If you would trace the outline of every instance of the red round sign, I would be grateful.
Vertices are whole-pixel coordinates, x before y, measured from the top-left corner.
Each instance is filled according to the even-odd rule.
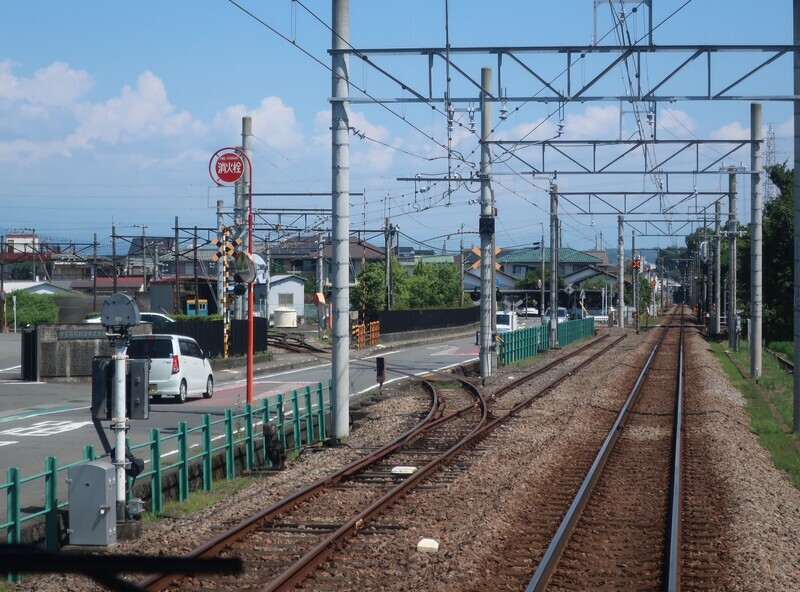
[[[220,181],[227,183],[234,183],[238,181],[244,172],[244,164],[242,159],[237,153],[226,153],[219,156],[215,165],[215,172]]]

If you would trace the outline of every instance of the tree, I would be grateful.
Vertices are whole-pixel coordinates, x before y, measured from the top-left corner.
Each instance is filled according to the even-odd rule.
[[[793,339],[793,301],[794,223],[794,197],[793,193],[794,171],[786,168],[785,163],[768,167],[766,171],[770,179],[779,191],[779,195],[765,205],[763,216],[762,250],[763,324],[763,336],[768,341]],[[743,316],[748,318],[750,310],[750,274],[751,270],[750,253],[751,241],[750,228],[739,225],[737,244],[737,306],[743,310]],[[723,287],[728,268],[727,241],[723,236],[721,244],[721,262]]]
[[[10,266],[10,270],[9,275],[12,280],[33,280],[33,272],[29,264],[15,264]]]
[[[794,197],[793,193],[794,171],[786,168],[785,163],[767,168],[767,174],[780,193],[777,197],[767,203],[764,210],[763,233],[763,307],[764,337],[769,340],[787,340],[793,338],[793,324],[794,312],[793,308],[794,272]],[[745,295],[749,301],[749,292]]]
[[[528,269],[524,277],[515,281],[515,289],[522,290],[539,290],[541,286],[540,282],[541,280],[541,270],[536,270]],[[547,287],[547,282],[545,277],[545,287]]]
[[[18,327],[24,326],[28,324],[34,326],[41,323],[54,323],[58,322],[58,309],[52,297],[44,295],[30,293],[26,291],[20,290],[13,293],[16,298],[16,321]],[[12,298],[9,295],[7,313],[10,320],[13,322]]]
[[[350,289],[351,308],[354,310],[366,315],[370,313],[384,309],[386,302],[385,269],[384,264],[379,262],[370,262],[366,266],[358,276],[358,284]]]
[[[438,264],[418,262],[415,266],[412,274],[400,290],[395,286],[396,301],[399,307],[406,308],[454,308],[460,305],[461,282],[458,267],[453,264]]]

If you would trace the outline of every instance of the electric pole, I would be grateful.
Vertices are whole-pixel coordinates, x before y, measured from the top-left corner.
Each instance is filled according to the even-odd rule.
[[[481,287],[480,348],[479,353],[481,378],[484,379],[492,374],[496,335],[492,334],[492,317],[495,299],[495,288],[492,282],[494,225],[495,221],[492,205],[491,184],[491,153],[489,143],[491,139],[491,110],[490,91],[492,84],[492,73],[490,68],[483,67],[481,71],[481,144],[480,171],[480,199],[481,211],[479,221],[479,228],[481,247]]]
[[[349,406],[350,384],[349,361],[349,229],[350,225],[349,208],[350,189],[349,148],[349,118],[347,110],[349,101],[349,58],[346,52],[349,47],[349,0],[332,0],[332,94],[331,98],[332,180],[332,202],[333,222],[332,245],[332,363],[331,421],[334,439],[341,440],[349,435]]]
[[[619,214],[618,219],[618,305],[618,328],[624,328],[625,324],[624,319],[624,239],[623,216]]]
[[[551,250],[550,257],[550,300],[549,331],[549,340],[550,348],[554,349],[559,347],[558,338],[558,310],[559,306],[558,297],[558,280],[557,276],[558,266],[558,187],[556,183],[551,183],[550,190],[550,246]]]
[[[727,322],[729,347],[731,351],[736,351],[736,339],[737,319],[736,302],[737,298],[736,289],[737,272],[736,239],[737,230],[736,209],[736,193],[737,189],[736,184],[736,169],[732,167],[729,171],[729,211],[728,228],[729,262],[728,285],[729,296],[728,303],[728,317]]]
[[[751,293],[750,329],[749,336],[751,352],[751,361],[750,370],[752,379],[757,381],[761,378],[762,362],[762,324],[763,290],[762,282],[763,270],[762,249],[763,251],[762,232],[763,200],[760,175],[761,167],[762,116],[760,103],[752,103],[751,108],[751,194],[752,202],[751,225]]]

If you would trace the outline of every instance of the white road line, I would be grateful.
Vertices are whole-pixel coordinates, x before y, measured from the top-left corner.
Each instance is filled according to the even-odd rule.
[[[359,359],[364,360],[373,359],[379,357],[384,357],[401,353],[402,353],[406,350],[397,350],[395,351],[387,352],[361,358]],[[352,361],[356,361],[358,360],[354,360]]]
[[[21,365],[18,365],[10,367],[1,369],[0,368],[0,372],[5,372],[13,370],[16,370],[21,368]]]
[[[420,376],[434,372],[439,372],[467,363],[479,360],[480,359],[476,357],[433,370],[426,370],[413,374],[413,376]],[[379,385],[375,384],[349,396],[351,397],[363,394],[372,390]],[[408,379],[408,375],[384,381],[384,385],[399,381]]]

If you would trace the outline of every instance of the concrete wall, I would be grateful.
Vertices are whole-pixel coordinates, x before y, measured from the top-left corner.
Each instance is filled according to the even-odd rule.
[[[85,380],[91,378],[92,357],[113,355],[113,348],[105,333],[105,329],[100,325],[80,323],[80,324],[37,325],[39,377],[43,380]],[[148,323],[131,329],[131,334],[150,334],[152,326]]]

